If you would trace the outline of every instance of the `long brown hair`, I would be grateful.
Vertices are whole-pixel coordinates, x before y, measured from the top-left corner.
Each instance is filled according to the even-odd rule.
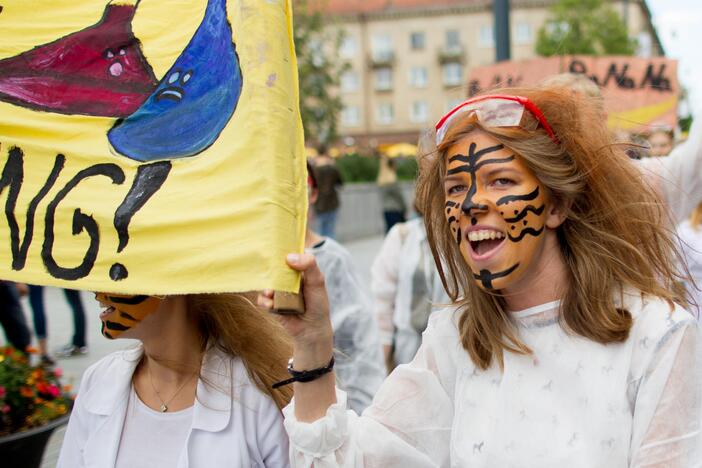
[[[525,354],[532,352],[519,338],[506,310],[503,297],[485,292],[477,286],[450,231],[444,215],[445,199],[443,180],[446,170],[446,154],[449,148],[476,129],[482,130],[518,154],[546,188],[550,199],[565,211],[566,219],[557,230],[557,236],[568,274],[566,290],[562,292],[560,321],[564,329],[599,343],[621,342],[627,340],[632,324],[632,314],[616,306],[615,293],[621,293],[626,286],[671,302],[683,300],[674,293],[676,282],[682,277],[675,262],[679,256],[667,216],[658,197],[620,147],[611,141],[604,117],[595,101],[567,88],[500,89],[500,94],[525,96],[539,107],[561,142],[557,146],[542,130],[530,131],[512,128],[484,128],[470,115],[457,117],[436,151],[420,155],[420,174],[417,186],[417,198],[425,214],[429,242],[445,288],[460,310],[459,329],[463,346],[478,367],[486,369],[495,357],[502,366],[504,350]]]
[[[292,344],[281,325],[268,313],[257,308],[248,296],[240,294],[204,294],[187,296],[187,309],[195,318],[201,338],[203,348],[208,345],[216,346],[228,355],[241,357],[251,379],[264,394],[270,395],[281,410],[292,398],[292,386],[286,386],[273,390],[272,384],[287,378],[287,361],[292,354]]]

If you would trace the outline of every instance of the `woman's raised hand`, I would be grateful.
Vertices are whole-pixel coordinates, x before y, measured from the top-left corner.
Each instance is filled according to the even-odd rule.
[[[329,316],[329,304],[325,287],[324,276],[318,267],[314,256],[310,254],[289,254],[286,259],[288,265],[293,269],[302,273],[302,290],[305,306],[305,314],[295,315],[278,315],[278,319],[294,341],[294,365],[296,370],[308,370],[326,366],[331,358],[333,350],[333,333]],[[258,305],[273,311],[273,291],[267,290],[258,295]]]

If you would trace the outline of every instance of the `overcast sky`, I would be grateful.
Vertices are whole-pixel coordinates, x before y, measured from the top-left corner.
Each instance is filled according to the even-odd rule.
[[[681,82],[690,92],[690,102],[693,114],[698,117],[702,118],[702,0],[647,0],[653,15],[653,21],[664,47],[667,57],[679,59],[679,78]]]

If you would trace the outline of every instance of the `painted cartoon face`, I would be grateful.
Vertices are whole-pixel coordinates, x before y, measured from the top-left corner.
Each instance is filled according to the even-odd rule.
[[[476,131],[461,140],[447,151],[447,170],[444,181],[446,208],[445,212],[449,227],[478,285],[487,290],[501,290],[518,280],[528,269],[541,245],[546,225],[547,201],[544,187],[524,163],[522,158],[485,133]]]
[[[114,339],[136,326],[148,315],[156,311],[161,303],[161,299],[156,297],[143,295],[122,295],[114,294],[96,293],[96,299],[105,308],[100,315],[100,319],[102,323],[101,333],[108,339]]]
[[[189,82],[193,75],[193,70],[184,71],[177,69],[170,73],[163,86],[157,93],[155,97],[157,101],[164,99],[168,99],[179,103],[183,98],[185,93],[184,87]]]

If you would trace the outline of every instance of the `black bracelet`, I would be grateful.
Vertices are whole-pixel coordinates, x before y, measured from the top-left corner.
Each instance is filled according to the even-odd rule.
[[[311,382],[332,371],[335,361],[333,355],[329,363],[326,367],[309,370],[300,371],[294,370],[292,357],[289,361],[287,369],[292,378],[278,382],[273,384],[271,388],[275,389],[296,382]]]

